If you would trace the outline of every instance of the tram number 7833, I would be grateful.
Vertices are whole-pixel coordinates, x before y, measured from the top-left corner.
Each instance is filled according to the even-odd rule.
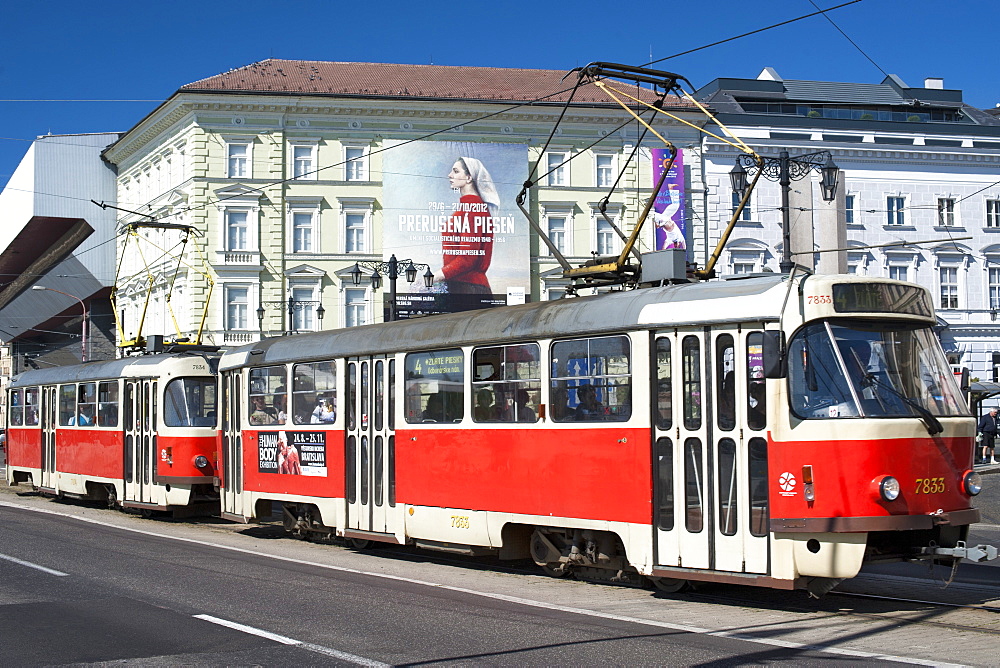
[[[942,493],[946,491],[945,480],[942,476],[935,478],[916,478],[915,493],[920,494],[929,494]]]

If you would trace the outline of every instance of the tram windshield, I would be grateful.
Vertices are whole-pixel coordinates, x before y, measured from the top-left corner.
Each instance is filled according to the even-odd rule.
[[[789,394],[793,413],[801,418],[887,417],[918,417],[929,423],[936,423],[935,416],[968,416],[969,411],[933,331],[927,327],[895,322],[848,321],[850,322],[813,322],[797,332],[789,344]]]
[[[167,426],[176,427],[212,427],[216,426],[217,406],[217,384],[213,378],[177,378],[169,382],[165,388],[164,405],[164,421]]]

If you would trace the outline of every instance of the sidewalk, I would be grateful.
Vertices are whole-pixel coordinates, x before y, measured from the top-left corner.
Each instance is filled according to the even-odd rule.
[[[993,464],[974,464],[974,470],[982,475],[986,475],[993,474],[1000,472],[1000,463]]]

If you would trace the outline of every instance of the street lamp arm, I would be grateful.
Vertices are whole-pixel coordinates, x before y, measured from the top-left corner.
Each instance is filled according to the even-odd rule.
[[[87,340],[88,318],[88,310],[83,300],[75,295],[56,289],[45,286],[35,285],[31,290],[42,291],[48,291],[55,292],[76,300],[81,305],[82,311],[81,356],[81,362],[87,362]]]

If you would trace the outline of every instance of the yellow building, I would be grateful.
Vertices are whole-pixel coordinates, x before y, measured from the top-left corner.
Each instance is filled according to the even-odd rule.
[[[120,265],[115,302],[125,341],[154,334],[195,338],[205,313],[203,343],[219,345],[237,344],[284,332],[344,327],[383,319],[388,308],[385,263],[392,256],[426,266],[435,277],[433,288],[423,288],[423,266],[414,285],[398,279],[400,314],[419,312],[421,302],[403,297],[422,294],[427,308],[456,310],[521,299],[541,300],[561,297],[569,283],[515,201],[525,179],[535,182],[522,205],[573,265],[621,250],[622,242],[599,210],[605,196],[607,215],[628,235],[654,185],[650,150],[663,144],[592,84],[577,89],[566,107],[576,77],[563,71],[268,60],[185,85],[103,153],[118,170],[118,206],[124,210],[119,221],[135,230],[119,248]],[[466,199],[448,175],[458,157],[470,157],[491,175],[499,208],[490,208],[498,223],[486,230],[467,217],[465,232],[447,223]],[[681,179],[686,222],[700,217],[702,187],[699,132],[659,113],[652,126],[687,154]],[[706,119],[695,107],[670,96],[665,103],[675,115],[701,126]],[[457,274],[448,253],[480,262],[479,279]],[[654,250],[653,225],[639,237],[642,250]],[[688,231],[687,246],[704,258],[704,245]],[[381,269],[382,288],[373,290],[372,269]],[[464,292],[453,303],[441,294]]]

